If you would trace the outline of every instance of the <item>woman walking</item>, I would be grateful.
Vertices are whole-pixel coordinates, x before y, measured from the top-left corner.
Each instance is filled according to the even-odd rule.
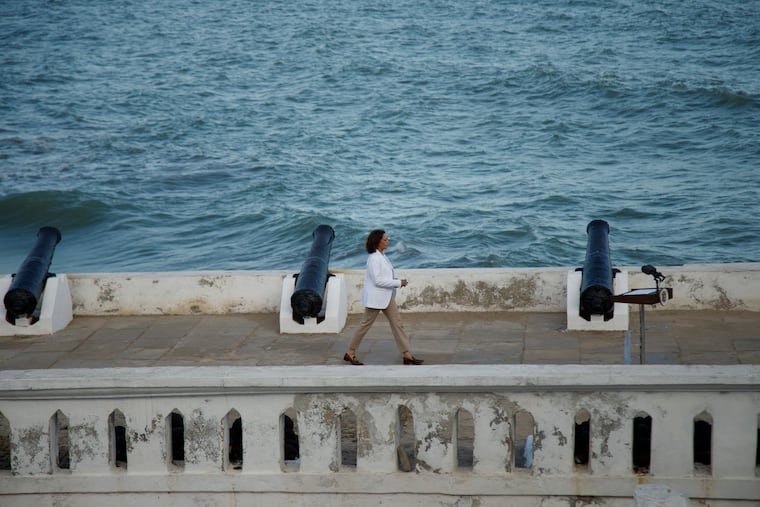
[[[367,259],[365,281],[362,293],[361,301],[365,309],[362,319],[349,345],[348,351],[344,356],[344,360],[354,365],[363,365],[356,357],[356,350],[364,337],[371,327],[381,310],[388,320],[398,348],[403,357],[402,363],[406,365],[422,365],[423,360],[415,358],[410,351],[409,339],[405,332],[395,300],[396,289],[407,285],[408,280],[395,278],[393,267],[389,259],[383,254],[389,243],[388,237],[384,230],[376,229],[369,233],[366,243],[366,249],[369,255]]]

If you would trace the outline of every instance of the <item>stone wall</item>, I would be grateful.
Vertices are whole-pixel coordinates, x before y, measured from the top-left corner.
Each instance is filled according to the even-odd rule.
[[[363,368],[317,367],[228,368],[223,367],[0,371],[0,416],[8,433],[10,467],[0,471],[0,504],[7,506],[34,505],[135,505],[146,507],[173,505],[419,505],[551,507],[584,505],[634,507],[634,491],[639,484],[663,484],[704,505],[747,506],[760,503],[758,468],[760,396],[760,370],[749,366],[674,366],[486,365],[477,367],[453,365],[411,369],[400,366]]]
[[[124,273],[68,274],[75,315],[161,315],[251,313],[278,313],[284,277],[294,275],[292,271],[222,271],[210,272]],[[491,311],[566,312],[567,272],[573,268],[486,268],[480,269],[398,269],[397,274],[410,280],[409,286],[398,291],[397,302],[405,312],[466,312]],[[674,297],[666,306],[670,310],[760,311],[760,263],[739,263],[658,267],[666,277],[662,285],[674,288]],[[364,274],[362,270],[333,270],[345,275],[348,313],[361,313],[360,297]],[[653,287],[652,278],[641,273],[639,267],[617,267],[629,272],[629,288]]]

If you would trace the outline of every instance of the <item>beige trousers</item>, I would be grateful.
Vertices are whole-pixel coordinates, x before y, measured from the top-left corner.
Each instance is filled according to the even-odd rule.
[[[391,329],[398,348],[402,354],[410,350],[410,346],[409,339],[405,332],[398,308],[395,302],[395,296],[390,301],[389,306],[382,310],[378,309],[366,308],[364,312],[363,317],[349,345],[349,350],[356,350],[360,343],[375,321],[379,313],[382,311],[390,323]]]

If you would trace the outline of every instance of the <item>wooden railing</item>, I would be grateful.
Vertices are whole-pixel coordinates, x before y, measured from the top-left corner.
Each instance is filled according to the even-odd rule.
[[[79,505],[233,505],[322,505],[329,494],[329,505],[379,505],[392,500],[399,505],[460,505],[488,499],[488,505],[540,505],[545,498],[608,500],[633,505],[633,489],[641,483],[664,483],[693,499],[751,505],[760,502],[759,456],[760,368],[749,366],[660,366],[457,365],[410,368],[380,367],[164,368],[0,371],[0,504],[5,506],[74,504]]]

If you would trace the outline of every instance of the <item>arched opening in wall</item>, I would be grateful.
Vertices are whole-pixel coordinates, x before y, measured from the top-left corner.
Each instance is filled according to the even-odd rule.
[[[694,427],[693,440],[693,453],[694,469],[696,473],[709,475],[712,473],[711,466],[712,436],[712,430],[713,420],[710,414],[706,412],[702,412],[694,418],[693,429]]]
[[[50,420],[50,432],[51,456],[53,459],[54,470],[70,470],[70,460],[69,423],[69,419],[61,410],[57,410]]]
[[[180,411],[175,409],[169,415],[167,419],[167,437],[169,462],[168,463],[170,471],[179,471],[184,470],[185,462],[185,433],[184,418]]]
[[[514,421],[514,465],[516,469],[528,470],[532,468],[534,453],[534,435],[535,427],[533,415],[526,411],[521,411],[515,414]]]
[[[398,470],[405,472],[410,472],[416,469],[416,441],[414,431],[414,424],[412,412],[408,407],[403,405],[398,408],[397,414],[398,418],[397,423],[398,446],[397,444]]]
[[[280,418],[282,458],[282,470],[288,472],[298,471],[300,468],[300,446],[296,412],[293,408],[289,408],[282,414]]]
[[[632,461],[634,474],[648,474],[650,469],[651,453],[652,417],[645,413],[641,413],[633,419]]]
[[[755,471],[756,475],[760,475],[760,416],[758,416],[757,426],[756,449],[756,456],[755,463],[756,467]]]
[[[457,440],[456,444],[457,462],[458,468],[466,470],[472,470],[474,465],[474,419],[470,412],[461,408],[456,412],[456,430]]]
[[[574,430],[574,462],[577,470],[582,471],[588,471],[590,456],[590,414],[586,409],[582,409],[576,412]]]
[[[11,466],[10,428],[10,424],[7,418],[0,411],[0,471],[11,471]]]
[[[223,465],[225,471],[241,471],[243,466],[243,440],[242,419],[239,413],[235,409],[231,409],[222,420],[223,426],[225,457]]]
[[[124,415],[120,410],[116,409],[109,416],[109,448],[110,446],[109,459],[113,469],[126,470],[128,461],[127,452],[128,443],[127,441],[126,420]]]
[[[357,464],[358,442],[358,436],[357,419],[352,410],[345,408],[341,414],[339,419],[340,425],[340,445],[341,467],[350,470],[354,470]]]

